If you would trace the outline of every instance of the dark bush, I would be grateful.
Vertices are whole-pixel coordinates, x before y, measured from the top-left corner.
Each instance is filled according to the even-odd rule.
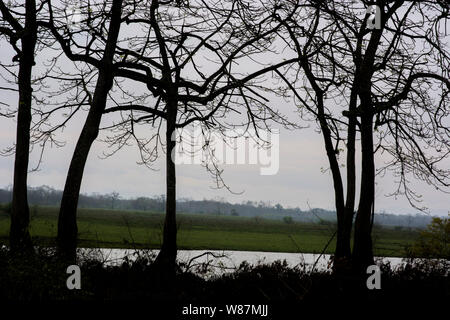
[[[293,306],[304,306],[317,303],[324,304],[349,301],[359,301],[371,303],[383,303],[424,300],[437,302],[450,297],[448,273],[449,264],[426,260],[411,260],[400,268],[393,270],[389,264],[381,265],[382,277],[382,290],[368,290],[366,286],[367,276],[336,275],[325,271],[311,273],[300,267],[290,268],[285,261],[278,261],[268,265],[251,265],[243,262],[236,271],[207,279],[180,266],[175,278],[169,281],[156,272],[153,267],[154,255],[150,253],[136,252],[134,258],[124,259],[120,264],[112,265],[105,264],[104,259],[94,251],[87,255],[80,256],[78,264],[81,268],[82,282],[82,290],[68,290],[66,286],[66,265],[57,259],[54,252],[49,249],[40,249],[30,256],[11,256],[7,248],[0,248],[0,301],[16,300],[25,301],[160,301],[203,303],[289,303]]]

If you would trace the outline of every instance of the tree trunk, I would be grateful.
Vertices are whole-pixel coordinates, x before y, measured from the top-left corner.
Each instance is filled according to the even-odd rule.
[[[361,184],[360,199],[355,224],[354,244],[352,261],[354,271],[358,273],[365,273],[367,266],[374,264],[371,233],[372,229],[372,220],[374,200],[374,188],[375,172],[373,148],[373,117],[369,110],[361,116],[361,141],[362,163]]]
[[[355,224],[354,242],[352,259],[353,269],[355,273],[365,273],[367,266],[374,264],[371,232],[372,230],[372,219],[374,211],[375,169],[373,143],[373,111],[371,88],[372,90],[372,78],[375,68],[374,69],[376,55],[383,30],[383,27],[372,31],[363,59],[356,64],[360,65],[356,73],[355,83],[358,89],[358,95],[360,99],[361,107],[360,121],[361,149],[362,158],[360,199]],[[396,2],[392,7],[397,7],[401,6],[402,1]],[[385,21],[384,13],[382,10],[382,20]]]
[[[114,75],[112,69],[113,60],[118,36],[120,29],[122,5],[122,0],[114,0],[112,6],[111,12],[112,12],[107,41],[93,97],[88,116],[76,145],[69,169],[62,197],[58,221],[58,226],[57,245],[60,256],[64,259],[71,261],[75,261],[76,257],[77,237],[78,230],[76,220],[78,200],[85,166],[90,149],[98,135],[101,118],[106,106],[107,98],[109,91],[112,87]]]
[[[333,265],[333,269],[335,273],[347,273],[351,271],[351,234],[353,222],[353,209],[346,205],[343,209],[342,207],[339,212],[337,210],[337,223],[338,221],[337,230],[336,247],[334,257]]]
[[[164,267],[164,270],[173,274],[175,271],[177,251],[177,237],[176,214],[176,171],[175,164],[172,158],[176,143],[176,141],[171,139],[175,131],[176,118],[177,112],[177,101],[175,99],[167,102],[167,116],[166,139],[167,142],[166,151],[166,212],[163,233],[163,241],[161,249],[155,262],[157,266]]]
[[[103,109],[106,102],[106,94],[100,97],[100,93],[94,95],[93,102],[86,121],[77,143],[75,149],[69,168],[63,193],[61,203],[58,221],[58,227],[57,244],[60,255],[66,259],[72,261],[76,259],[77,235],[78,231],[76,219],[77,207],[83,174],[87,158],[92,144],[95,140],[98,134],[98,130],[101,119]],[[107,92],[106,87],[105,90],[101,90]]]
[[[13,252],[18,252],[24,249],[31,249],[32,247],[29,231],[29,209],[27,197],[27,179],[29,158],[30,142],[31,108],[32,100],[32,93],[31,80],[32,70],[34,63],[34,54],[37,37],[36,14],[36,5],[34,0],[26,0],[25,32],[21,39],[22,46],[19,63],[18,86],[19,92],[18,115],[17,122],[16,141],[13,194],[11,215],[10,236],[10,247]]]
[[[331,172],[332,172],[336,211],[337,217],[337,237],[335,254],[334,259],[334,268],[337,272],[341,267],[341,262],[347,260],[347,256],[349,255],[346,243],[345,226],[345,209],[343,183],[337,158],[337,152],[333,145],[331,131],[327,122],[324,104],[324,94],[319,85],[318,85],[307,61],[303,59],[301,64],[316,94],[317,102],[317,114],[320,125]]]
[[[349,120],[347,134],[347,166],[347,182],[346,199],[344,211],[338,229],[335,257],[333,266],[336,273],[346,273],[351,272],[351,233],[353,224],[356,184],[355,159],[356,118],[355,112],[357,99],[356,86],[353,86],[349,108]]]
[[[324,112],[323,96],[319,92],[318,97],[318,115],[324,141],[326,151],[330,167],[332,173],[335,199],[335,203],[337,218],[337,231],[336,246],[333,266],[335,271],[338,272],[343,269],[342,265],[346,262],[350,255],[350,242],[348,238],[346,238],[345,228],[346,224],[345,215],[344,197],[343,184],[335,149],[331,138],[331,134]]]

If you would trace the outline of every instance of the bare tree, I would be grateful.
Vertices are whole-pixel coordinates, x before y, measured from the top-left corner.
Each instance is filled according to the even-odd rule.
[[[352,256],[353,271],[364,272],[366,266],[373,263],[373,253],[371,237],[374,211],[375,159],[374,154],[380,151],[391,155],[391,161],[378,172],[383,172],[391,168],[399,178],[399,187],[394,194],[404,194],[414,206],[417,199],[408,184],[410,174],[441,189],[448,186],[448,170],[438,168],[437,164],[449,155],[448,127],[444,124],[447,118],[449,56],[443,44],[445,36],[445,21],[448,17],[448,6],[442,2],[414,1],[376,1],[374,17],[368,10],[370,3],[363,1],[359,3],[311,1],[305,4],[305,10],[313,16],[313,22],[302,23],[298,18],[286,24],[291,47],[299,54],[301,73],[296,75],[297,85],[289,84],[303,108],[317,121],[322,132],[334,182],[336,207],[338,218],[338,238],[335,258],[348,260],[355,193],[355,139],[358,131],[361,139],[361,179],[360,196],[355,225],[355,238]],[[347,198],[344,205],[343,185],[337,157],[341,150],[338,145],[345,141],[347,149]],[[299,35],[307,35],[303,43],[298,40]],[[433,98],[428,92],[431,88],[437,92]],[[286,74],[279,74],[288,83]],[[374,139],[374,129],[377,134],[378,142]],[[427,154],[426,149],[431,147],[432,151]],[[431,17],[424,12],[433,12]],[[346,137],[341,137],[346,130]]]
[[[120,199],[120,195],[119,193],[114,191],[110,194],[111,204],[111,209],[115,209],[115,205],[118,200]]]
[[[444,190],[450,186],[450,170],[439,168],[439,163],[450,155],[450,136],[447,124],[449,114],[448,105],[450,58],[449,53],[443,44],[448,37],[446,27],[449,14],[449,5],[443,2],[396,1],[392,3],[385,1],[377,1],[381,27],[371,31],[362,65],[361,73],[367,78],[359,83],[358,94],[361,103],[356,112],[360,118],[362,166],[360,201],[355,224],[355,236],[353,254],[353,263],[356,270],[364,271],[366,266],[373,262],[370,234],[373,225],[374,203],[374,186],[375,174],[374,153],[379,150],[386,151],[393,158],[387,167],[400,177],[399,184],[405,191],[397,190],[397,194],[404,194],[412,205],[416,206],[414,194],[408,185],[409,175],[433,185],[438,189]],[[378,133],[378,145],[375,149],[374,130]],[[434,90],[433,97],[428,91]],[[425,12],[432,12],[431,17]]]
[[[21,249],[31,249],[31,240],[29,232],[29,221],[30,217],[27,195],[27,181],[30,146],[30,134],[32,102],[32,70],[35,63],[35,53],[38,29],[36,21],[37,9],[35,0],[26,0],[24,6],[13,3],[6,4],[1,0],[0,3],[0,10],[2,17],[0,24],[0,34],[7,37],[9,42],[17,53],[12,62],[18,61],[19,69],[17,77],[18,92],[19,98],[17,112],[17,119],[15,152],[14,175],[10,233],[10,246],[12,251],[18,251]]]
[[[154,154],[156,148],[147,148],[151,141],[160,139],[159,129],[165,124],[166,180],[166,215],[163,234],[163,243],[155,264],[163,266],[165,270],[174,270],[177,251],[176,234],[176,180],[175,165],[171,156],[176,146],[175,131],[199,122],[204,129],[234,127],[226,122],[225,115],[229,113],[245,113],[246,117],[240,120],[240,126],[259,128],[266,125],[267,121],[272,120],[286,124],[290,123],[268,105],[268,99],[264,97],[264,92],[269,89],[261,84],[264,76],[283,66],[294,63],[298,58],[284,60],[271,64],[264,60],[263,54],[274,52],[271,48],[277,31],[283,25],[272,17],[278,12],[284,18],[292,13],[287,10],[282,11],[276,4],[269,9],[261,3],[256,3],[250,6],[239,1],[219,2],[192,1],[188,3],[164,2],[156,1],[142,2],[131,15],[124,20],[135,29],[149,30],[143,37],[135,36],[128,48],[120,45],[116,51],[125,58],[118,63],[117,76],[144,83],[155,98],[154,106],[136,105],[117,105],[106,109],[104,113],[119,112],[127,112],[120,126],[114,125],[118,132],[107,140],[113,146],[120,148],[126,145],[129,139],[134,139],[145,153]],[[137,126],[140,123],[158,127],[158,131],[147,140],[136,137]],[[238,62],[253,59],[257,62],[256,70],[243,70],[236,67]],[[155,157],[148,155],[141,159],[145,162]],[[149,5],[150,13],[146,11]]]
[[[355,158],[356,124],[356,117],[352,116],[347,119],[343,117],[340,112],[354,110],[357,104],[357,93],[354,89],[355,85],[349,70],[353,61],[348,59],[347,52],[342,49],[342,37],[340,37],[340,28],[332,16],[327,16],[319,5],[313,2],[303,5],[296,15],[284,23],[286,35],[284,38],[287,45],[299,56],[298,69],[289,69],[284,72],[278,72],[278,76],[286,83],[288,89],[292,91],[297,102],[300,115],[306,119],[316,121],[321,132],[333,180],[335,203],[337,218],[337,238],[334,259],[334,270],[340,272],[348,270],[351,258],[351,249],[350,244],[355,202],[356,186]],[[345,143],[346,150],[346,174],[347,186],[345,191],[340,165],[340,154],[344,151],[341,146]],[[361,46],[355,46],[355,54],[360,54]]]
[[[79,195],[84,169],[90,149],[98,135],[101,118],[107,102],[109,92],[113,86],[114,70],[113,64],[116,46],[122,21],[122,0],[112,0],[110,6],[105,2],[100,4],[92,5],[88,2],[81,4],[79,9],[85,11],[87,15],[83,21],[79,21],[80,29],[70,30],[64,22],[65,7],[61,8],[52,5],[49,0],[48,5],[48,21],[43,20],[38,23],[48,29],[61,47],[67,57],[72,61],[86,63],[98,70],[95,89],[92,95],[88,94],[90,108],[84,125],[76,145],[69,168],[62,198],[58,222],[58,231],[57,242],[60,253],[63,257],[72,260],[76,259],[77,232],[76,214]],[[88,37],[89,42],[80,48],[77,36]]]
[[[158,261],[174,270],[176,251],[175,165],[171,158],[176,142],[172,137],[176,129],[185,127],[195,122],[201,122],[207,127],[218,126],[217,118],[223,118],[226,110],[235,110],[242,103],[248,120],[243,125],[257,127],[264,120],[273,119],[288,123],[276,111],[267,107],[267,100],[259,91],[265,90],[257,80],[279,67],[290,64],[297,59],[292,59],[272,65],[262,63],[257,71],[245,72],[234,67],[237,61],[269,50],[276,31],[281,25],[272,18],[272,13],[260,4],[252,8],[238,0],[223,4],[213,1],[209,4],[203,1],[184,3],[172,1],[159,3],[157,0],[127,3],[121,8],[122,14],[118,14],[120,3],[113,0],[112,15],[107,14],[106,6],[94,11],[88,4],[80,8],[88,12],[87,17],[80,22],[81,30],[73,31],[66,27],[54,14],[53,7],[49,2],[49,18],[40,22],[48,30],[70,60],[84,63],[98,70],[97,84],[91,100],[84,74],[77,80],[87,93],[90,107],[88,117],[76,147],[69,171],[60,211],[58,238],[60,250],[74,258],[76,245],[76,208],[84,167],[91,144],[97,136],[102,115],[117,112],[123,115],[123,121],[105,129],[120,129],[121,133],[112,140],[115,145],[124,146],[129,138],[134,139],[140,148],[144,163],[149,160],[143,156],[147,150],[151,154],[156,148],[147,149],[149,142],[137,137],[136,128],[139,123],[153,127],[159,120],[158,131],[149,140],[159,140],[161,123],[165,123],[166,177],[166,215],[163,244]],[[144,84],[151,94],[138,95],[124,89],[130,81]],[[208,77],[196,57],[210,59],[212,71]],[[108,94],[113,86],[120,94],[122,99],[108,98],[113,106],[106,108]],[[117,40],[117,35],[121,24],[126,26],[123,39]],[[108,20],[109,24],[108,36],[98,30],[104,30]],[[133,28],[133,35],[127,36],[127,29]],[[150,99],[155,99],[153,106],[148,106]],[[259,21],[255,23],[251,24],[247,21]]]

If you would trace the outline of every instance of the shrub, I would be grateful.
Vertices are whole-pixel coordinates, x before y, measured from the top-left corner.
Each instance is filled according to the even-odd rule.
[[[441,218],[435,217],[425,230],[420,234],[419,238],[410,250],[410,254],[416,257],[445,259],[450,260],[450,215],[449,218]]]

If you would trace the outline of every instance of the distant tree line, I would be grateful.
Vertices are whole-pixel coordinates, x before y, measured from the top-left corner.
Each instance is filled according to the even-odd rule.
[[[262,201],[245,201],[241,203],[230,203],[223,199],[209,199],[197,200],[182,198],[177,200],[177,212],[182,213],[205,214],[252,217],[258,216],[264,218],[285,221],[288,216],[294,222],[331,223],[336,223],[336,212],[319,208],[313,208],[306,210],[302,210],[298,207],[294,208],[285,208],[279,203],[272,205],[271,203]],[[156,212],[163,212],[165,207],[165,199],[164,195],[149,197],[122,198],[119,193],[114,192],[106,194],[94,193],[89,195],[80,193],[79,208],[93,208],[127,210],[136,210]],[[410,228],[422,228],[429,224],[433,217],[425,215],[400,215],[384,213],[379,213],[375,215],[374,223],[385,226],[392,226]],[[59,206],[61,201],[63,191],[46,186],[28,188],[28,197],[30,205],[50,206]],[[12,196],[12,189],[0,189],[0,203],[5,204],[11,202]]]

